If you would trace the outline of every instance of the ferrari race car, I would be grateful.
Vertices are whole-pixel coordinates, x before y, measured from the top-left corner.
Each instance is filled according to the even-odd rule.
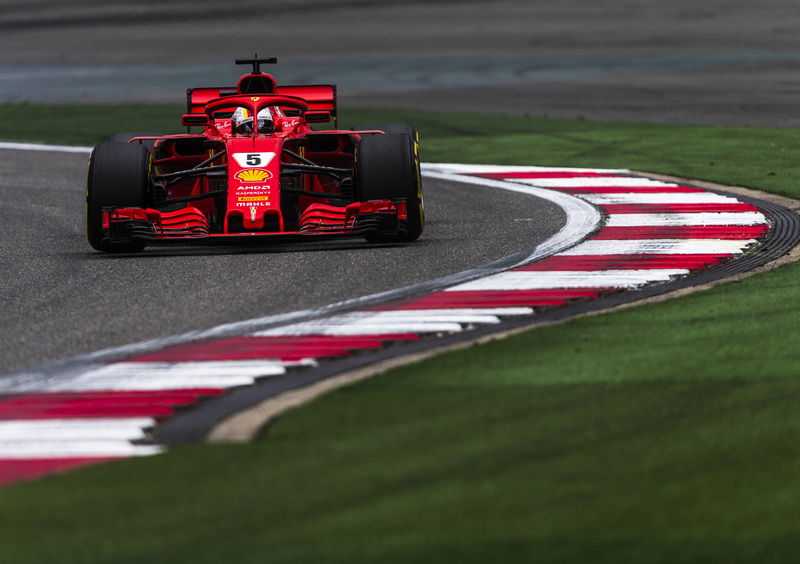
[[[252,72],[242,76],[235,88],[192,88],[187,91],[188,112],[181,117],[187,129],[202,127],[202,133],[167,135],[120,132],[94,148],[90,159],[87,196],[87,237],[92,248],[107,252],[135,252],[152,243],[306,240],[315,237],[363,237],[372,242],[400,242],[418,239],[425,224],[419,161],[419,136],[411,125],[393,123],[367,125],[353,130],[338,130],[336,88],[332,85],[278,86],[273,76],[260,72],[261,64],[277,63],[277,59],[237,59],[235,63],[252,65]],[[332,130],[313,130],[310,123],[335,122]]]

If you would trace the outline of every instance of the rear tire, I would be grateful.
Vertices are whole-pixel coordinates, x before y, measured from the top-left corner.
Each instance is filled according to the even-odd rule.
[[[113,242],[104,237],[102,207],[146,207],[148,196],[152,158],[148,150],[138,144],[112,142],[99,144],[94,149],[90,158],[87,186],[86,228],[88,242],[96,250],[107,252],[139,252],[146,246],[146,242],[141,240]]]
[[[406,232],[397,235],[369,234],[364,237],[371,242],[401,242],[417,240],[424,229],[424,207],[419,162],[419,145],[416,139],[404,133],[388,133],[363,136],[356,149],[356,182],[359,201],[380,200],[388,200],[402,198],[406,199]]]

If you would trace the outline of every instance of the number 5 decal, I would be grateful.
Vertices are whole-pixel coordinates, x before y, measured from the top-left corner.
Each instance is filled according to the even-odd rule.
[[[263,167],[268,165],[275,156],[275,152],[257,152],[255,153],[234,153],[233,157],[239,166],[245,168]]]

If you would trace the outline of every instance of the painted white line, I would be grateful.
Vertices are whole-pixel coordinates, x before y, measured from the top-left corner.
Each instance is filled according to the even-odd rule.
[[[621,204],[731,204],[742,203],[736,198],[710,193],[666,192],[664,193],[589,193],[576,195],[581,198],[596,205]]]
[[[284,374],[288,365],[315,363],[284,363],[277,360],[183,362],[120,362],[101,366],[85,364],[105,354],[143,352],[171,344],[238,330],[240,334],[274,322],[285,325],[251,333],[258,336],[279,335],[358,335],[400,333],[454,333],[476,324],[499,324],[501,316],[530,315],[534,309],[525,307],[493,308],[447,308],[385,311],[359,311],[302,321],[340,306],[356,307],[392,295],[392,291],[315,309],[230,324],[207,331],[161,339],[79,357],[84,364],[48,379],[45,386],[40,378],[20,374],[13,382],[14,392],[22,389],[55,391],[70,390],[160,390],[209,387],[220,388],[252,384],[258,378]],[[568,249],[596,229],[603,219],[593,204],[678,203],[735,203],[737,199],[709,193],[673,193],[668,190],[678,184],[625,176],[494,180],[462,175],[468,172],[574,172],[627,173],[623,170],[440,164],[423,164],[424,176],[524,193],[553,202],[564,210],[568,218],[565,227],[518,262],[517,266],[563,251],[561,255],[590,255],[657,253],[682,254],[737,253],[756,241],[715,240],[649,240],[589,241]],[[159,453],[160,447],[135,445],[129,441],[145,438],[144,429],[155,423],[152,418],[73,419],[37,421],[19,420],[0,422],[0,459],[96,456],[133,456]],[[509,271],[492,274],[490,269],[477,269],[446,278],[450,284],[470,279],[447,290],[518,290],[560,288],[631,288],[687,274],[689,269],[637,269],[594,271]],[[736,214],[615,214],[608,225],[744,225],[767,222],[762,213]],[[594,187],[645,187],[664,188],[663,194],[583,194],[578,197],[545,189],[552,187]],[[89,153],[91,148],[0,142],[0,149]]]
[[[511,271],[498,274],[450,288],[446,291],[491,290],[523,290],[546,289],[575,288],[630,288],[653,282],[662,282],[690,272],[686,269],[650,269],[646,270],[571,271]]]
[[[599,211],[592,205],[574,196],[550,190],[503,181],[472,177],[439,170],[437,165],[430,164],[424,167],[426,176],[455,182],[472,184],[527,194],[552,202],[561,208],[567,214],[567,220],[563,228],[555,235],[535,248],[533,253],[520,262],[517,266],[552,255],[570,246],[583,239],[596,229],[602,223],[602,217]]]
[[[612,227],[658,226],[705,226],[750,225],[763,224],[767,223],[766,217],[758,212],[700,212],[698,213],[636,214],[612,214],[605,225]]]
[[[580,177],[574,178],[531,179],[517,178],[508,179],[508,181],[529,184],[534,186],[558,188],[601,187],[648,187],[657,188],[677,187],[677,184],[637,177]]]
[[[161,447],[146,445],[134,445],[126,441],[97,440],[61,441],[60,440],[31,442],[24,441],[0,441],[0,465],[3,459],[39,459],[98,457],[118,457],[147,456],[157,454],[163,451]]]
[[[0,149],[34,151],[45,151],[90,154],[94,147],[76,146],[54,145],[30,143],[4,142],[0,142]]]
[[[60,362],[7,376],[3,379],[2,386],[3,390],[18,391],[42,390],[49,380],[60,378],[56,374],[92,363],[159,350],[171,345],[180,344],[200,339],[247,333],[268,326],[293,323],[329,312],[387,300],[405,292],[409,288],[400,289],[369,295],[316,308],[240,321],[214,327],[207,330],[190,332],[96,351],[91,353],[75,356]],[[574,196],[523,185],[466,176],[451,171],[546,171],[625,172],[625,170],[589,169],[550,167],[483,166],[422,163],[423,177],[440,178],[464,184],[474,184],[533,195],[550,201],[562,208],[567,216],[566,224],[559,232],[535,248],[519,265],[551,255],[570,246],[583,239],[598,227],[602,219],[601,215],[594,206]],[[471,278],[481,272],[485,274],[494,271],[488,268],[470,270],[430,282],[442,284],[455,283]],[[355,334],[342,330],[338,333],[330,332],[324,334]],[[424,332],[431,328],[427,326],[420,329]]]

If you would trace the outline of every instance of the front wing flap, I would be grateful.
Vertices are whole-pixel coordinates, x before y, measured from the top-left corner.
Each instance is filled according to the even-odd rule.
[[[108,238],[114,243],[136,239],[145,240],[151,243],[178,243],[182,242],[205,243],[225,243],[253,241],[299,240],[311,237],[352,237],[373,234],[396,235],[405,231],[406,215],[406,200],[380,201],[356,202],[343,207],[315,203],[309,206],[301,215],[297,231],[219,233],[214,231],[206,216],[200,209],[191,206],[172,211],[163,211],[147,208],[104,208],[104,227]]]

